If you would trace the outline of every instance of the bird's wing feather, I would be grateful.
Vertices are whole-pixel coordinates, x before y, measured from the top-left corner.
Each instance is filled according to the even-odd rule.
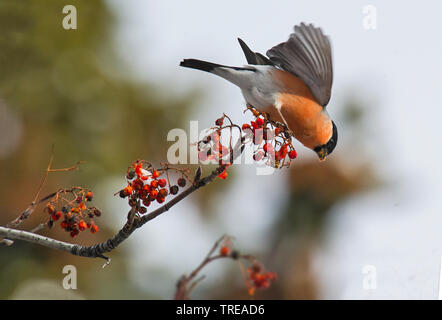
[[[260,53],[256,52],[253,52],[242,39],[238,38],[238,40],[247,60],[248,64],[253,65],[274,65],[274,63],[272,62],[266,57]]]
[[[294,33],[292,33],[287,41],[275,46],[266,52],[267,55],[273,63],[282,69],[295,75],[301,79],[309,88],[319,104],[325,107],[330,100],[333,77],[331,45],[328,37],[322,33],[321,28],[316,28],[311,24],[307,25],[303,23],[294,27]]]

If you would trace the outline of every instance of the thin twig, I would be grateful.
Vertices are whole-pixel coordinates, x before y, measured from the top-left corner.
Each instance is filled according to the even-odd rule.
[[[0,237],[10,239],[21,240],[34,243],[51,248],[69,252],[74,255],[93,258],[98,257],[108,260],[103,254],[113,250],[133,233],[137,229],[141,227],[149,221],[154,219],[165,212],[198,189],[207,185],[215,179],[220,173],[224,171],[225,166],[221,165],[214,170],[207,176],[199,180],[197,184],[192,185],[165,204],[147,215],[132,221],[127,221],[121,230],[113,237],[102,243],[90,246],[84,246],[68,243],[45,237],[29,232],[14,229],[6,227],[0,227]]]
[[[110,259],[103,255],[114,249],[130,236],[136,230],[141,227],[146,223],[166,212],[175,205],[187,197],[195,191],[209,184],[220,174],[226,169],[227,164],[221,164],[204,178],[198,178],[201,174],[201,168],[199,167],[194,178],[194,183],[188,188],[160,207],[148,214],[142,217],[135,217],[131,213],[133,208],[129,214],[129,217],[124,226],[120,229],[116,235],[104,242],[90,246],[83,246],[56,240],[48,237],[44,237],[34,233],[20,230],[13,229],[10,225],[4,227],[0,227],[0,238],[20,240],[38,244],[50,248],[68,252],[74,255],[93,258],[99,257],[104,259],[109,263]],[[235,153],[235,157],[239,156],[243,150],[240,138],[234,148]],[[61,192],[69,192],[66,190],[60,189],[59,191],[49,196],[57,196]],[[48,166],[49,170],[52,163],[52,157]],[[75,166],[67,169],[72,171]]]

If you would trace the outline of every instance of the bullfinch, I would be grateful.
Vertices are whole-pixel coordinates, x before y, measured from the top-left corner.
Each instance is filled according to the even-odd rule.
[[[320,29],[309,24],[302,23],[294,27],[294,33],[290,34],[288,40],[273,47],[266,52],[266,56],[251,50],[243,40],[237,38],[249,64],[240,67],[227,66],[195,59],[185,59],[181,62],[180,66],[206,71],[221,77],[236,85],[240,88],[247,103],[262,112],[267,112],[272,119],[284,123],[291,131],[297,140],[315,152],[321,161],[325,159],[335,149],[338,137],[337,128],[327,112],[326,107],[330,99],[333,78],[332,57],[330,40]]]

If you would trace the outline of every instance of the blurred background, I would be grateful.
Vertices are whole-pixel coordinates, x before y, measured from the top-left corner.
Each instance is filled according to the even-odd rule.
[[[297,143],[298,157],[289,170],[280,170],[269,176],[257,176],[253,165],[236,165],[227,180],[214,182],[142,228],[110,254],[113,263],[103,270],[101,260],[82,258],[18,241],[12,247],[0,247],[0,298],[171,299],[179,276],[188,273],[201,261],[216,239],[225,233],[233,236],[238,250],[256,255],[269,270],[277,272],[279,278],[270,289],[256,294],[259,299],[368,299],[437,298],[441,255],[442,189],[440,136],[442,45],[438,38],[440,4],[411,2],[389,1],[345,1],[338,4],[328,1],[280,1],[272,4],[254,1],[144,1],[140,0],[74,1],[1,0],[0,9],[0,224],[5,225],[23,211],[33,199],[50,157],[51,144],[55,145],[54,168],[68,167],[81,160],[86,162],[78,172],[51,173],[41,195],[48,194],[61,187],[80,185],[95,190],[94,204],[102,209],[103,215],[97,222],[101,229],[97,235],[83,234],[73,240],[58,228],[43,230],[42,234],[62,240],[89,245],[107,239],[124,224],[128,210],[126,201],[112,195],[125,184],[124,176],[127,166],[137,158],[148,159],[156,163],[166,160],[168,130],[175,128],[189,129],[189,120],[198,120],[200,129],[212,126],[215,119],[225,112],[237,123],[249,122],[252,117],[243,114],[244,101],[237,87],[210,75],[177,67],[182,58],[197,58],[230,65],[242,65],[246,62],[236,38],[241,37],[252,49],[263,53],[272,46],[287,39],[294,25],[304,21],[320,26],[331,38],[333,48],[334,78],[332,99],[327,108],[339,129],[339,143],[333,154],[323,163],[310,151]],[[210,299],[219,298],[248,299],[247,291],[237,265],[230,261],[218,261],[203,271],[208,277],[193,291],[192,298]],[[70,263],[78,269],[78,289],[74,292],[61,289],[62,268]],[[62,29],[63,7],[69,4],[77,8],[77,30]],[[369,4],[376,10],[376,29],[364,29],[364,8]],[[19,228],[29,230],[45,220],[47,214],[40,208]]]

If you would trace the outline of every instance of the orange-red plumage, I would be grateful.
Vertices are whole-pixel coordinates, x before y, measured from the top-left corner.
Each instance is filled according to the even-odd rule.
[[[288,72],[281,70],[276,70],[272,72],[274,79],[285,89],[276,96],[276,105],[267,110],[273,118],[286,123],[290,130],[294,133],[296,138],[307,147],[312,148],[326,143],[332,135],[332,124],[330,119],[322,106],[316,100],[313,96],[309,88],[297,77]],[[279,112],[276,111],[278,107],[284,119],[281,119]]]

